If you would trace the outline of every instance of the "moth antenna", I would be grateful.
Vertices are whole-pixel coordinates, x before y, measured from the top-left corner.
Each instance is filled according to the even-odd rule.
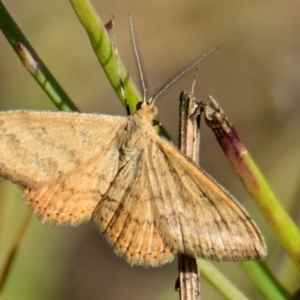
[[[110,32],[113,49],[114,50],[117,63],[117,68],[118,78],[120,85],[121,93],[124,101],[127,105],[127,99],[125,91],[124,84],[121,73],[119,55],[117,47],[116,42],[114,31],[114,16],[112,13],[110,16],[110,21],[106,24],[109,24],[109,30]],[[128,104],[127,106],[126,104],[128,116],[130,114]]]
[[[161,88],[155,94],[152,98],[152,101],[154,101],[158,99],[166,90],[176,82],[187,73],[202,61],[208,56],[216,51],[219,48],[213,48],[213,49],[207,52],[202,55],[194,62],[189,66],[182,70],[181,72],[168,82]]]
[[[143,102],[146,102],[147,90],[143,72],[142,64],[141,61],[137,45],[135,32],[133,23],[132,19],[130,15],[128,15],[129,20],[129,24],[131,33],[132,44],[136,61],[139,75],[140,83],[142,88],[143,94]]]

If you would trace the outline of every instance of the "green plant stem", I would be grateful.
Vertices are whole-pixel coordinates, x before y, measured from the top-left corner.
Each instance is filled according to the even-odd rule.
[[[240,264],[247,273],[266,299],[271,300],[287,300],[291,298],[289,294],[278,281],[270,271],[263,262],[252,262],[241,262]]]
[[[205,120],[207,124],[214,132],[219,143],[227,157],[243,183],[247,190],[254,200],[273,230],[276,236],[291,258],[297,267],[300,269],[300,233],[298,228],[275,195],[275,194],[258,168],[252,159],[249,153],[239,137],[235,129],[229,121],[217,102],[210,95],[209,99],[211,103],[204,109],[205,113]]]
[[[69,0],[79,20],[86,31],[90,40],[93,50],[107,77],[122,104],[126,107],[128,107],[131,114],[135,112],[137,108],[137,103],[142,101],[141,95],[125,68],[119,56],[119,61],[116,58],[111,39],[103,23],[88,0]],[[161,126],[155,126],[156,131],[160,134],[170,139],[170,137],[166,130]],[[120,70],[126,93],[126,101],[124,98],[121,89],[118,70]]]
[[[200,270],[201,274],[219,293],[224,296],[225,299],[234,300],[250,300],[239,290],[211,263],[203,260],[198,260],[198,267]]]
[[[252,159],[248,151],[243,151],[243,160],[246,168],[243,168],[243,166],[235,167],[235,169],[242,180],[245,186],[253,198],[268,222],[271,226],[276,236],[291,258],[297,267],[300,269],[300,233],[298,228],[280,202],[255,163]],[[251,174],[252,178],[249,178],[249,173],[244,171],[248,169]],[[233,162],[234,165],[237,165]]]
[[[79,20],[85,29],[87,33],[96,56],[112,86],[124,106],[128,105],[131,113],[135,112],[137,103],[142,101],[141,96],[120,59],[117,61],[110,37],[103,23],[88,0],[69,0]],[[118,70],[120,70],[126,92],[126,103],[120,87],[120,82],[118,74]]]
[[[13,263],[23,238],[29,225],[31,218],[31,213],[28,209],[21,224],[16,235],[12,244],[8,252],[8,255],[5,261],[2,269],[0,275],[0,295],[3,290],[4,287]]]
[[[24,65],[29,71],[34,78],[50,98],[57,107],[59,109],[65,111],[78,111],[77,107],[74,104],[55,79],[48,69],[44,64],[19,28],[10,15],[1,1],[0,2],[0,28],[7,39],[17,54],[20,58]],[[35,62],[36,64],[36,69],[32,70],[28,64],[29,60],[30,63]],[[25,50],[21,51],[19,45],[22,45]]]

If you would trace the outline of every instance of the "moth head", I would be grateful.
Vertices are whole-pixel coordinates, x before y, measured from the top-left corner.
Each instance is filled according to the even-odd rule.
[[[147,119],[151,122],[154,120],[157,115],[157,111],[158,112],[156,105],[155,107],[155,101],[151,98],[147,101],[143,101],[138,103],[136,109],[137,107],[137,113],[144,116]]]

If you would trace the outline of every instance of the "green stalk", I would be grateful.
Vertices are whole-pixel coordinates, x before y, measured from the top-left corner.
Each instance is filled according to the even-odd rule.
[[[41,87],[51,99],[58,109],[65,111],[78,111],[78,110],[71,100],[58,83],[48,69],[44,64],[19,28],[10,15],[1,1],[0,2],[0,28],[7,39],[27,69]]]
[[[230,123],[222,110],[216,101],[210,95],[209,99],[211,102],[204,110],[206,123],[214,132],[218,141],[227,157],[243,183],[247,190],[254,200],[273,230],[277,238],[297,267],[300,269],[300,233],[298,228],[275,195],[275,194],[258,168],[252,159],[248,151],[239,137],[235,129]]]
[[[286,300],[290,299],[290,296],[286,289],[285,290],[282,286],[267,267],[264,262],[254,262],[248,261],[250,262],[241,262],[240,264],[242,267],[244,269],[261,292],[264,295],[265,299],[272,300],[276,299],[277,300]]]
[[[87,33],[96,56],[113,88],[121,101],[126,108],[127,104],[131,113],[135,112],[137,103],[141,102],[142,100],[141,96],[125,68],[121,60],[117,60],[110,36],[109,35],[106,28],[101,20],[88,0],[69,0],[79,20]],[[121,89],[118,71],[119,69],[123,80],[126,93],[126,104]]]
[[[121,102],[127,109],[128,106],[130,114],[134,113],[137,108],[137,103],[142,101],[141,95],[125,68],[120,58],[117,60],[111,39],[104,24],[103,23],[88,0],[69,0],[79,20],[86,31],[90,40],[94,52],[108,79]],[[156,131],[160,134],[170,139],[170,136],[162,126],[155,126]],[[126,101],[121,89],[118,71],[120,71],[126,93]]]
[[[237,287],[228,280],[213,264],[204,260],[197,260],[198,264],[198,268],[200,269],[201,274],[219,293],[224,296],[225,299],[234,300],[249,300],[241,291],[237,289]]]
[[[20,248],[21,243],[27,230],[30,223],[31,217],[31,211],[27,210],[27,211],[21,224],[16,234],[9,250],[7,256],[0,273],[0,294],[2,293],[4,288],[5,284],[6,283],[16,255]]]

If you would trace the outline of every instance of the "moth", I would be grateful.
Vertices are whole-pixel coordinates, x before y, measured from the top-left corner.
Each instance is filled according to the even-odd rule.
[[[0,176],[15,183],[21,188],[24,200],[43,223],[76,226],[92,219],[114,250],[116,254],[124,258],[132,265],[159,266],[173,260],[177,253],[210,260],[223,261],[256,260],[263,258],[266,254],[266,247],[260,231],[243,207],[222,187],[204,171],[197,166],[171,143],[157,134],[152,125],[157,111],[154,100],[142,101],[136,113],[127,117],[96,114],[51,112],[11,111],[0,113]]]

